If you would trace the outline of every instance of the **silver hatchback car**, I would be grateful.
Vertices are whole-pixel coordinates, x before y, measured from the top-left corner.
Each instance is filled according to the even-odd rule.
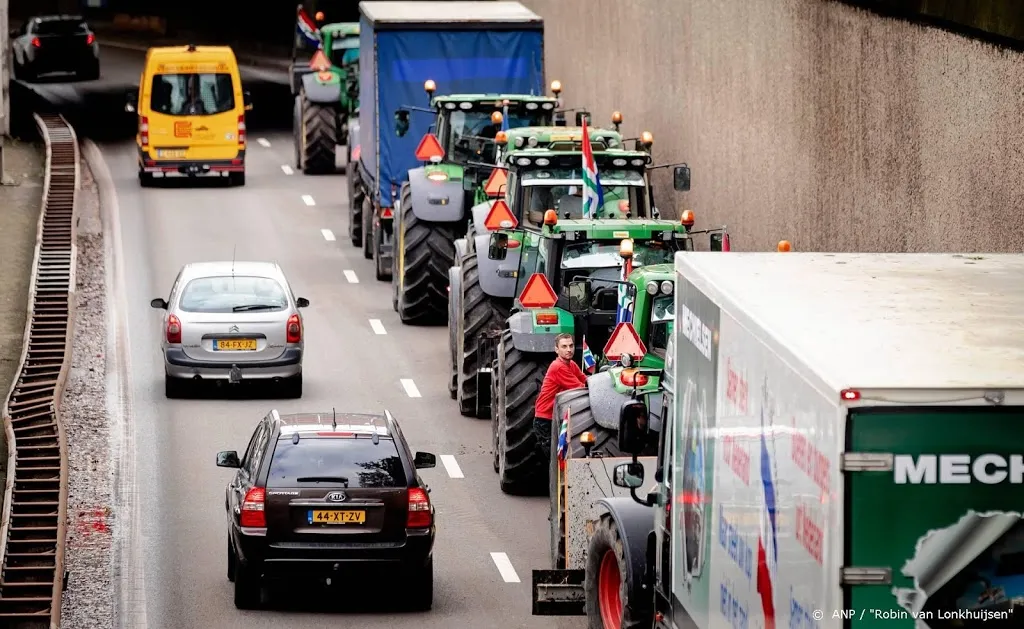
[[[173,284],[168,299],[157,298],[151,301],[152,308],[165,310],[161,336],[165,370],[165,393],[168,398],[181,397],[192,382],[215,380],[237,383],[251,379],[270,380],[284,385],[286,397],[300,398],[302,394],[302,363],[304,348],[304,325],[299,309],[310,305],[306,298],[296,298],[282,270],[276,263],[227,261],[191,263],[183,266]]]

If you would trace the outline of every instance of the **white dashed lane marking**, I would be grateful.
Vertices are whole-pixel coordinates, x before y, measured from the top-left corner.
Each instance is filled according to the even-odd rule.
[[[258,138],[257,142],[263,147],[268,148],[271,146],[270,142],[265,138]]]
[[[379,319],[369,319],[370,326],[377,335],[383,335],[387,334],[387,333],[382,323]]]
[[[356,274],[353,270],[347,270],[347,269],[343,271],[347,281],[354,284],[360,282]]]
[[[440,455],[440,459],[448,474],[452,479],[460,478],[464,478],[464,475],[454,456],[455,455]]]
[[[282,165],[281,168],[285,175],[292,175],[294,172],[292,168],[288,165]]]
[[[491,552],[490,555],[500,574],[506,583],[519,583],[520,579],[509,559],[506,553],[502,552]]]
[[[335,241],[336,239],[334,233],[329,229],[321,229],[321,233],[326,241]]]
[[[407,394],[411,398],[420,398],[421,396],[420,392],[412,379],[401,379],[401,383]]]
[[[315,205],[315,201],[311,195],[302,195],[302,199],[304,203],[308,206],[313,206]]]

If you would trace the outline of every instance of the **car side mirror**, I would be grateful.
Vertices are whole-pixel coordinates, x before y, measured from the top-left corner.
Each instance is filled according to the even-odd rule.
[[[241,463],[236,451],[222,451],[217,453],[216,458],[216,463],[218,467],[235,468],[241,468]]]
[[[676,166],[673,171],[673,188],[677,191],[689,191],[691,188],[691,171],[689,166],[685,165]]]
[[[436,457],[434,454],[426,452],[416,452],[414,456],[414,467],[417,469],[434,468],[436,465]]]
[[[299,308],[303,308],[307,307],[311,304],[308,299],[303,297],[296,298],[296,306]]]
[[[166,310],[168,307],[167,301],[162,298],[157,298],[150,301],[151,308],[158,309],[162,309]]]
[[[490,237],[488,253],[488,259],[493,260],[504,260],[507,258],[509,237],[507,233],[497,232],[493,232]]]
[[[410,114],[409,110],[403,109],[398,109],[395,113],[395,132],[398,137],[402,137],[406,136],[410,128]]]
[[[642,452],[646,444],[649,427],[648,422],[648,414],[646,406],[642,400],[631,399],[624,402],[620,410],[618,440],[620,450],[629,454],[638,455]]]
[[[253,108],[253,101],[251,93],[249,90],[243,90],[243,102],[245,111],[251,111]]]
[[[631,489],[636,489],[642,486],[644,482],[645,471],[643,465],[638,462],[629,462],[616,465],[613,471],[613,482],[616,486]]]
[[[138,95],[135,91],[128,91],[125,96],[125,103],[124,110],[128,113],[133,113],[137,111]]]
[[[589,311],[592,300],[592,287],[590,281],[586,280],[576,280],[569,283],[568,288],[569,304],[569,311],[573,314],[584,314]]]

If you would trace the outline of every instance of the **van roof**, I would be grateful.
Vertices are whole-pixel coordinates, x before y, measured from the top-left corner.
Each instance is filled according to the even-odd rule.
[[[181,45],[177,46],[150,47],[147,52],[147,59],[154,60],[181,61],[186,55],[189,60],[200,62],[207,62],[213,60],[219,61],[228,58],[234,61],[235,57],[233,50],[230,46],[194,46],[191,51],[189,45]]]

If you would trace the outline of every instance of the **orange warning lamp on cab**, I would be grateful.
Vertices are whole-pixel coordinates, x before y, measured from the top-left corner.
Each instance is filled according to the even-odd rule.
[[[777,246],[777,252],[790,252],[792,249],[791,243],[786,240],[780,240]]]
[[[494,124],[501,124],[503,121],[503,116],[502,112],[498,111],[494,111],[491,115],[491,122]]]
[[[439,142],[438,138],[432,133],[428,133],[423,137],[416,150],[415,155],[418,161],[429,161],[433,163],[437,163],[442,161],[444,155],[444,151]]]
[[[436,83],[432,80],[429,79],[424,82],[424,89],[428,96],[432,95],[436,90]]]
[[[680,223],[687,227],[692,227],[695,222],[695,213],[691,210],[686,210],[682,213]]]
[[[504,200],[498,199],[492,206],[484,222],[485,228],[489,231],[495,231],[499,229],[513,229],[518,225],[518,221]]]
[[[554,226],[557,224],[558,220],[557,212],[553,209],[545,210],[544,219],[544,226]]]

